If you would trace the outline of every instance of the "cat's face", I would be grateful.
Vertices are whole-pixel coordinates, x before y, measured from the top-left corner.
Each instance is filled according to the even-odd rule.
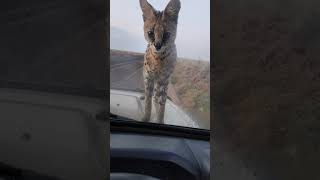
[[[155,52],[160,52],[166,49],[170,44],[174,43],[176,36],[178,19],[178,15],[180,10],[180,0],[171,0],[168,4],[164,11],[158,11],[153,8],[146,0],[140,0],[140,5],[143,12],[144,28],[144,34],[145,38]]]

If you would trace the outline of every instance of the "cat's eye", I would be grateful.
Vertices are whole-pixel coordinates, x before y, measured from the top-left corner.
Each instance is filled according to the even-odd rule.
[[[170,37],[170,32],[165,32],[163,35],[163,40],[168,40]]]
[[[154,34],[153,31],[148,31],[148,35],[150,39],[153,39],[154,38]]]

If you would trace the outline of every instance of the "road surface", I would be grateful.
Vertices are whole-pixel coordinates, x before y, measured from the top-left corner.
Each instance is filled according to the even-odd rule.
[[[131,56],[133,57],[125,56],[111,55],[110,62],[110,87],[113,89],[121,89],[133,91],[143,91],[143,80],[142,76],[143,62],[143,58],[142,60],[140,56]]]

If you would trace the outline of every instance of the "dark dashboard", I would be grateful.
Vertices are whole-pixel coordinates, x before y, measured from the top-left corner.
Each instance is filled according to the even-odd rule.
[[[163,131],[166,127],[158,128],[157,133],[154,130],[153,133],[144,132],[143,134],[136,132],[132,129],[128,132],[113,131],[112,124],[111,122],[110,149],[110,167],[111,175],[122,173],[136,174],[158,179],[169,180],[173,179],[196,180],[206,180],[210,179],[210,147],[209,140],[205,138],[199,138],[184,136],[170,135],[170,132],[174,128],[180,129],[180,127],[171,127],[172,129],[167,131],[167,135],[159,133]],[[114,180],[122,178],[117,176]],[[152,127],[148,129],[152,132]],[[203,133],[201,137],[206,137]],[[192,129],[188,132],[191,133]],[[122,177],[126,177],[124,174]],[[131,177],[131,175],[126,178]]]

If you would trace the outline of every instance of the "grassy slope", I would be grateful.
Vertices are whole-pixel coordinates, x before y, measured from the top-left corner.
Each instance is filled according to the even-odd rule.
[[[183,107],[185,111],[190,113],[192,116],[200,121],[201,125],[202,126],[209,129],[210,127],[210,66],[209,62],[189,60],[185,60],[179,59],[177,65],[173,74],[171,82],[181,102],[181,106]]]

